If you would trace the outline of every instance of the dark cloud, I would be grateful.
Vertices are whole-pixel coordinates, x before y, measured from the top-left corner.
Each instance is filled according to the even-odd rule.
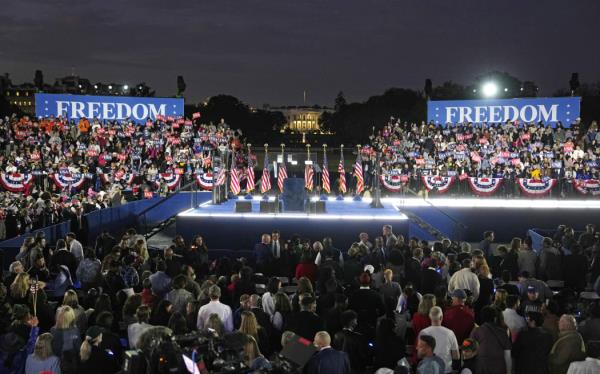
[[[35,69],[43,69],[47,79],[75,72],[92,80],[135,83],[144,80],[162,95],[171,95],[175,89],[175,76],[183,74],[188,84],[188,97],[195,100],[219,93],[230,93],[254,105],[301,103],[303,90],[307,89],[310,103],[331,104],[338,90],[344,90],[350,100],[361,100],[395,85],[421,89],[426,76],[438,83],[447,80],[469,83],[478,75],[493,69],[507,71],[521,78],[537,81],[545,95],[565,86],[571,72],[578,71],[584,81],[600,80],[600,51],[595,46],[595,26],[600,9],[600,2],[593,0],[570,2],[555,0],[541,2],[509,0],[500,2],[466,1],[337,0],[291,1],[281,0],[163,1],[60,1],[22,0],[0,10],[0,72],[11,72],[16,81],[31,80]]]

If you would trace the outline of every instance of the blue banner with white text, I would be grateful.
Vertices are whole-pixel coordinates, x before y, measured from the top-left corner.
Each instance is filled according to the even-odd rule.
[[[580,116],[580,97],[558,97],[554,98],[533,98],[511,99],[465,100],[441,101],[428,101],[428,121],[444,125],[450,123],[480,123],[496,124],[509,122],[528,123],[537,123],[541,122],[555,126],[559,121],[565,127],[570,127]]]
[[[100,96],[39,93],[35,95],[37,117],[61,116],[76,120],[81,118],[117,121],[128,120],[139,123],[144,123],[149,119],[154,120],[159,116],[169,117],[167,116],[180,117],[184,115],[184,100],[180,98],[163,98],[112,96]]]

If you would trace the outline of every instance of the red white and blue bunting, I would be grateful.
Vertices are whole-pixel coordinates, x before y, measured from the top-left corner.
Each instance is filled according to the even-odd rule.
[[[409,181],[409,176],[395,173],[385,173],[380,176],[383,187],[387,190],[391,192],[400,192],[403,186],[405,186]]]
[[[573,180],[572,183],[575,190],[579,193],[583,195],[590,194],[594,196],[600,195],[600,180]]]
[[[79,189],[83,184],[85,180],[84,174],[79,173],[75,174],[69,174],[71,173],[65,174],[55,173],[50,175],[50,176],[57,186],[58,187],[64,190],[67,189]]]
[[[7,174],[3,173],[0,176],[0,183],[5,190],[12,192],[24,192],[32,181],[34,177],[30,174],[12,173]]]
[[[127,172],[129,173],[116,173],[112,174],[103,173],[99,174],[100,179],[104,184],[109,183],[115,183],[124,182],[128,185],[131,185],[135,177],[135,173]]]
[[[454,177],[434,176],[422,176],[422,180],[425,186],[428,191],[435,190],[440,193],[444,193],[448,191],[452,185],[454,181]]]
[[[490,196],[497,192],[502,183],[502,178],[483,178],[469,177],[468,180],[471,189],[473,193],[479,196]]]
[[[161,173],[160,175],[159,173],[160,179],[161,179],[165,182],[169,190],[172,191],[176,189],[179,185],[181,178],[181,174],[173,173]]]
[[[556,179],[548,179],[542,180],[536,179],[522,178],[518,178],[517,182],[522,192],[526,195],[531,197],[542,196],[547,195],[552,189],[556,183]]]
[[[197,174],[196,175],[196,179],[198,184],[203,190],[207,190],[208,191],[212,190],[214,181],[213,179],[213,175],[212,171],[207,171],[209,172],[205,172]]]

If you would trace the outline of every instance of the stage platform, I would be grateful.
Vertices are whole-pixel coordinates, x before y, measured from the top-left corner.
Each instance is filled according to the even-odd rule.
[[[235,200],[230,200],[219,205],[213,205],[209,200],[198,207],[183,212],[177,215],[177,232],[187,240],[191,240],[195,234],[202,234],[210,248],[241,250],[242,249],[252,249],[253,245],[259,242],[261,233],[269,233],[273,230],[279,230],[284,241],[296,235],[314,240],[328,236],[332,237],[335,246],[345,250],[357,239],[360,232],[367,232],[371,235],[381,235],[383,224],[391,224],[396,233],[408,235],[408,217],[401,213],[395,202],[384,202],[384,208],[378,209],[370,208],[368,201],[355,201],[351,199],[337,200],[333,199],[326,202],[326,212],[321,214],[297,212],[269,213],[259,213],[261,198],[252,199],[252,213],[235,213]]]
[[[406,215],[420,218],[451,239],[475,242],[482,240],[482,233],[487,230],[494,230],[498,242],[508,243],[513,237],[524,237],[530,228],[555,229],[560,223],[570,226],[577,230],[583,230],[586,223],[600,222],[600,199],[575,200],[467,198],[382,198],[384,209],[373,209],[369,207],[370,199],[355,202],[350,196],[341,201],[331,197],[327,202],[327,214],[285,213],[273,214],[259,213],[260,197],[255,197],[252,203],[252,213],[234,213],[235,200],[230,200],[220,205],[212,205],[208,199],[197,208],[184,211],[177,216],[177,232],[188,240],[198,233],[205,237],[210,248],[221,249],[251,249],[260,239],[260,233],[269,232],[274,229],[281,230],[284,241],[296,235],[313,239],[320,239],[327,235],[331,236],[338,248],[346,250],[357,238],[358,233],[367,232],[373,241],[375,236],[381,235],[381,226],[391,223],[396,233],[428,240],[437,240]]]

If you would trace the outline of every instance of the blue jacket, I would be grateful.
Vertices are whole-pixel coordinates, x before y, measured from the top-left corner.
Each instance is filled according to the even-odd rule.
[[[329,348],[324,348],[314,354],[304,368],[304,374],[351,374],[351,369],[349,359],[346,353]]]

